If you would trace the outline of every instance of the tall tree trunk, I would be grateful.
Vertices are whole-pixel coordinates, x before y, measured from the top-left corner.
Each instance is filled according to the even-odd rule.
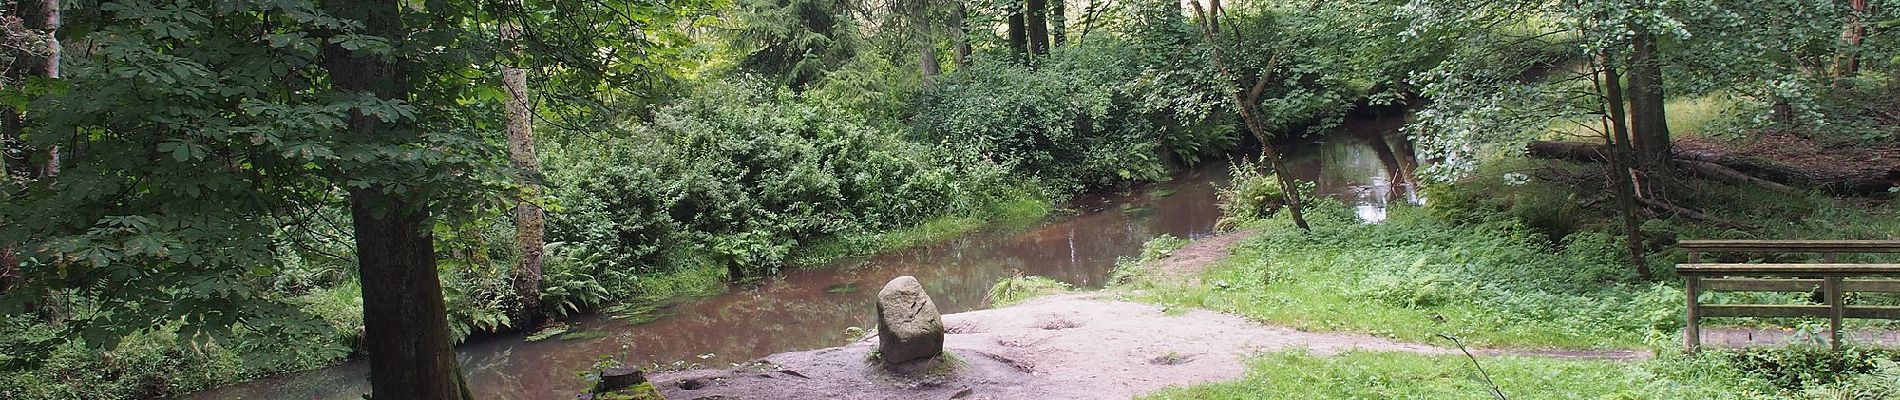
[[[936,45],[935,30],[929,19],[929,5],[927,1],[919,1],[915,0],[910,2],[911,23],[914,27],[919,48],[919,63],[920,73],[926,85],[931,84],[936,76],[941,73],[941,64],[936,55]]]
[[[1210,50],[1210,58],[1223,78],[1236,84],[1231,96],[1237,107],[1246,127],[1262,146],[1261,156],[1274,172],[1281,187],[1288,212],[1297,226],[1304,231],[1310,231],[1310,227],[1304,219],[1298,188],[1293,180],[1291,172],[1285,165],[1282,158],[1271,142],[1257,107],[1259,98],[1277,65],[1278,53],[1270,59],[1250,90],[1238,81],[1239,77],[1224,62],[1219,44],[1212,32],[1209,18],[1198,2],[1189,2],[1193,15]],[[1241,42],[1236,32],[1236,42]]]
[[[16,163],[16,159],[13,155],[23,123],[17,110],[10,106],[0,105],[0,191],[13,190],[10,183],[16,173],[25,174],[24,165]],[[14,281],[20,264],[17,245],[13,243],[0,244],[0,294],[4,294]],[[6,83],[18,82],[11,77],[4,77]]]
[[[1209,28],[1213,33],[1218,34],[1220,31],[1220,22],[1223,10],[1222,4],[1220,0],[1209,0],[1208,12],[1209,16],[1208,20]],[[1190,0],[1194,2],[1199,0]]]
[[[1862,17],[1867,14],[1868,4],[1867,0],[1849,0],[1850,12],[1846,19],[1846,24],[1841,36],[1841,46],[1836,55],[1834,76],[1838,78],[1850,77],[1858,73],[1860,48],[1866,33],[1866,28]],[[1836,82],[1845,82],[1840,80]]]
[[[58,38],[58,32],[62,24],[60,0],[42,0],[43,12],[43,27],[47,35],[47,55],[45,59],[44,70],[45,75],[48,79],[57,80],[61,78],[62,47]],[[50,144],[46,150],[46,160],[42,168],[42,177],[53,177],[58,175],[60,168],[60,150],[57,144]]]
[[[1047,19],[1047,0],[1027,0],[1026,19],[1026,32],[1031,53],[1035,56],[1047,55],[1049,51],[1049,42]]]
[[[936,51],[934,44],[927,41],[920,44],[919,55],[921,72],[926,84],[932,83],[937,76],[941,73],[941,64],[937,58]]]
[[[1063,46],[1067,40],[1067,21],[1066,4],[1067,0],[1051,0],[1049,12],[1050,35],[1053,46],[1058,47]]]
[[[966,2],[959,0],[955,11],[952,15],[951,25],[955,26],[958,33],[953,47],[954,55],[953,64],[960,70],[968,66],[971,54],[971,48],[969,42],[969,34],[970,28],[966,25],[967,13]]]
[[[1637,201],[1632,179],[1630,135],[1625,122],[1626,118],[1623,109],[1624,100],[1621,78],[1609,57],[1603,57],[1604,78],[1602,82],[1610,132],[1606,139],[1612,147],[1613,153],[1610,158],[1610,181],[1625,230],[1629,262],[1643,280],[1650,280],[1652,275],[1644,259],[1643,243],[1637,213]]]
[[[387,192],[381,185],[349,190],[364,308],[365,342],[369,357],[372,397],[379,399],[455,400],[471,398],[450,341],[426,200],[413,198],[416,192]],[[337,91],[372,94],[381,99],[402,100],[409,96],[409,82],[393,57],[349,50],[331,43],[323,48],[323,62]],[[361,22],[361,33],[400,41],[407,38],[401,20],[403,2],[396,0],[337,0],[321,2],[324,10],[332,16]],[[386,122],[352,109],[344,140],[361,141],[414,140],[413,121]]]
[[[526,81],[526,70],[505,64],[501,68],[502,82],[508,97],[506,129],[509,145],[511,163],[517,172],[517,179],[523,188],[522,195],[526,199],[518,201],[515,207],[516,248],[519,256],[516,260],[512,283],[518,297],[516,320],[523,328],[538,325],[543,318],[540,301],[544,250],[544,211],[535,203],[542,195],[541,174],[532,133],[533,113]],[[520,49],[516,43],[517,29],[511,25],[505,25],[501,31],[503,45],[520,57]]]
[[[1659,189],[1649,185],[1662,179],[1668,171],[1671,150],[1670,135],[1668,130],[1660,59],[1657,53],[1657,42],[1654,33],[1638,29],[1632,37],[1633,50],[1631,54],[1628,80],[1629,114],[1634,157],[1638,169],[1643,172],[1643,179],[1638,185],[1651,192]]]
[[[1007,38],[1008,44],[1017,62],[1026,62],[1028,58],[1028,41],[1027,26],[1024,14],[1023,0],[1008,0],[1009,9],[1006,21]]]

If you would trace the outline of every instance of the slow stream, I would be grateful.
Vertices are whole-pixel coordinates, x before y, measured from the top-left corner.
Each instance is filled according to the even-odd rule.
[[[983,230],[932,246],[907,249],[815,268],[793,270],[754,285],[734,287],[721,295],[685,301],[661,310],[669,316],[637,325],[597,315],[570,320],[572,331],[600,332],[601,336],[588,339],[525,341],[523,335],[490,338],[458,347],[473,391],[483,399],[569,399],[584,386],[578,374],[608,355],[644,364],[696,363],[713,369],[775,353],[838,346],[848,342],[847,328],[873,326],[874,295],[885,281],[910,274],[921,280],[943,314],[987,308],[986,293],[995,282],[1019,274],[1051,277],[1084,288],[1101,288],[1118,258],[1135,256],[1144,242],[1163,234],[1192,239],[1210,236],[1219,213],[1214,186],[1226,182],[1227,163],[1208,163],[1166,182],[1125,194],[1085,196],[1068,205],[1080,213],[1063,213],[1031,226]],[[1292,144],[1284,152],[1296,178],[1317,183],[1317,193],[1347,202],[1366,223],[1383,221],[1388,205],[1398,202],[1422,203],[1409,178],[1417,164],[1408,146],[1396,133],[1403,116],[1354,117],[1333,134]],[[273,377],[194,394],[191,399],[359,399],[367,391],[367,365],[360,360],[322,369]]]

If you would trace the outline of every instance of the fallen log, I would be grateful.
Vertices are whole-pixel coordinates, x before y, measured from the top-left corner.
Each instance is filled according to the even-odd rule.
[[[1567,160],[1581,162],[1607,162],[1609,151],[1606,145],[1569,142],[1537,141],[1531,141],[1526,147],[1527,151],[1531,156],[1539,158]]]
[[[1677,165],[1684,165],[1688,171],[1713,179],[1733,183],[1746,182],[1764,186],[1776,191],[1798,193],[1803,188],[1814,189],[1837,195],[1865,195],[1883,193],[1900,184],[1900,166],[1864,166],[1851,171],[1831,173],[1793,166],[1758,157],[1751,157],[1713,151],[1679,149],[1671,154]],[[1566,142],[1532,141],[1525,148],[1532,157],[1583,162],[1607,162],[1608,147],[1601,144]]]
[[[1751,184],[1761,186],[1779,192],[1793,194],[1800,194],[1800,190],[1775,182],[1755,177],[1721,165],[1704,161],[1685,159],[1675,159],[1675,163],[1684,170],[1694,175],[1731,184]]]
[[[1674,159],[1701,161],[1720,165],[1762,179],[1794,186],[1807,187],[1834,194],[1859,195],[1883,193],[1895,186],[1896,181],[1900,181],[1900,166],[1870,166],[1832,174],[1797,167],[1762,158],[1710,151],[1686,150],[1673,153]]]

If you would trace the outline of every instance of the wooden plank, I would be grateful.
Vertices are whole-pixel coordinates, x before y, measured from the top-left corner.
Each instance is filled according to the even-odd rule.
[[[1830,317],[1832,307],[1828,305],[1727,305],[1699,304],[1696,308],[1696,318],[1698,325],[1701,318],[1724,317],[1796,317],[1807,316]],[[1900,320],[1900,306],[1845,306],[1842,310],[1842,317],[1862,319],[1893,319]]]
[[[1900,306],[1847,306],[1844,310],[1844,317],[1849,318],[1876,319],[1900,319]]]
[[[1866,292],[1889,293],[1900,293],[1900,280],[1884,279],[1850,279],[1842,282],[1844,292]]]
[[[1703,278],[1695,277],[1690,277],[1685,280],[1685,291],[1687,298],[1685,336],[1685,351],[1693,353],[1699,350],[1701,335],[1699,327],[1700,314],[1698,301],[1700,284]]]
[[[1760,252],[1827,252],[1850,253],[1900,253],[1900,240],[1684,240],[1677,243],[1677,247],[1687,250],[1697,251]]]
[[[1771,279],[1749,278],[1703,278],[1702,289],[1709,291],[1742,292],[1809,292],[1821,287],[1823,282],[1819,279]],[[1843,292],[1900,293],[1900,280],[1890,279],[1849,279],[1841,282]]]
[[[1710,291],[1725,291],[1734,292],[1738,291],[1755,292],[1809,292],[1822,285],[1823,281],[1819,279],[1760,279],[1738,278],[1709,278],[1703,280],[1703,289]]]
[[[1824,279],[1823,285],[1829,309],[1830,329],[1830,344],[1833,350],[1839,350],[1841,346],[1840,331],[1844,314],[1844,299],[1840,277],[1829,277]]]
[[[1717,317],[1801,317],[1805,316],[1826,317],[1830,315],[1830,306],[1826,305],[1728,305],[1700,305],[1699,310],[1702,318]]]
[[[1900,275],[1900,264],[1784,264],[1780,263],[1740,264],[1726,264],[1701,263],[1697,264],[1678,264],[1676,270],[1680,275],[1713,276],[1855,276]]]

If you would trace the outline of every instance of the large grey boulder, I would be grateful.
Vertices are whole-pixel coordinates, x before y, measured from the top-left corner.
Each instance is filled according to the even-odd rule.
[[[878,330],[880,358],[887,364],[894,365],[917,360],[928,359],[942,352],[945,330],[940,313],[918,280],[911,276],[901,276],[887,283],[878,295]]]

